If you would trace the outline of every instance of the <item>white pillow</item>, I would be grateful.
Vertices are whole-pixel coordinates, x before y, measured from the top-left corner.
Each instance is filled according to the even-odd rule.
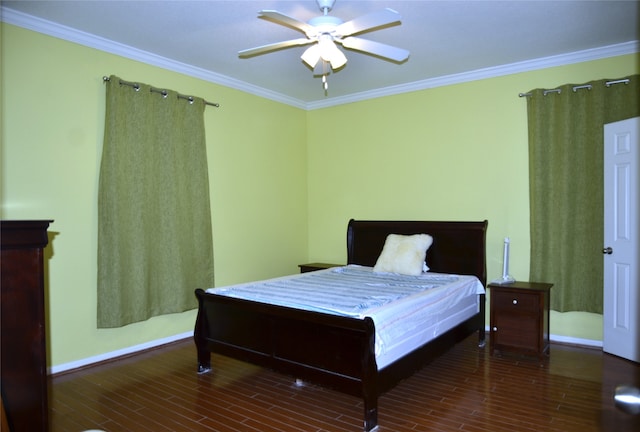
[[[386,239],[383,249],[373,269],[374,272],[387,272],[404,274],[409,275],[420,275],[426,267],[425,262],[426,252],[433,242],[433,238],[429,235],[425,234],[405,235],[393,234],[389,234]]]

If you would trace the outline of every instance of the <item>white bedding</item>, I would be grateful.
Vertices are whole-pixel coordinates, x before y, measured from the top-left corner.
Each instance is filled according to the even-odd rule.
[[[376,325],[375,351],[378,370],[477,313],[479,309],[479,295],[485,292],[481,283],[475,276],[451,275],[426,272],[419,276],[410,276],[391,273],[374,273],[371,267],[351,265],[312,272],[207,290],[210,294],[223,295],[271,304],[358,318],[371,317]]]

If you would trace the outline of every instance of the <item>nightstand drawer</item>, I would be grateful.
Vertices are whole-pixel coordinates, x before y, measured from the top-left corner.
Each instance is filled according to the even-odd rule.
[[[537,294],[533,294],[520,292],[500,291],[492,291],[493,301],[493,306],[502,311],[516,310],[520,312],[525,312],[538,313],[540,306],[540,296]]]

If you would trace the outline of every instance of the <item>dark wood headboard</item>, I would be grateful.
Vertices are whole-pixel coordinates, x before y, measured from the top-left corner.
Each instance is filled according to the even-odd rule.
[[[347,264],[358,264],[368,266],[374,266],[381,251],[388,234],[399,234],[408,235],[425,233],[433,236],[433,243],[427,252],[426,261],[432,272],[476,275],[485,286],[487,281],[486,260],[486,241],[487,221],[464,221],[460,222],[438,221],[362,221],[351,219],[348,224],[347,237]]]

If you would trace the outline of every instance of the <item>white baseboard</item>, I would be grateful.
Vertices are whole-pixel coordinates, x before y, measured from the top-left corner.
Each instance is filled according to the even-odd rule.
[[[50,367],[47,372],[51,375],[76,369],[124,356],[184,339],[189,338],[193,336],[193,332],[186,332],[184,333],[156,340],[114,351],[83,359]],[[602,341],[570,337],[552,334],[549,339],[553,342],[602,348],[603,344]],[[489,332],[489,327],[487,326],[485,331]]]
[[[163,345],[184,339],[193,337],[193,331],[188,332],[151,341],[141,344],[102,354],[71,362],[49,367],[48,370],[48,374],[52,375],[83,367],[113,359]]]
[[[566,344],[586,346],[590,347],[601,348],[603,347],[603,342],[599,340],[595,340],[570,337],[550,334],[550,341],[560,343]]]
[[[583,346],[599,348],[603,348],[603,342],[599,340],[595,340],[579,338],[550,334],[549,337],[551,342],[566,344]],[[490,327],[486,325],[485,330],[488,336],[490,333]]]

